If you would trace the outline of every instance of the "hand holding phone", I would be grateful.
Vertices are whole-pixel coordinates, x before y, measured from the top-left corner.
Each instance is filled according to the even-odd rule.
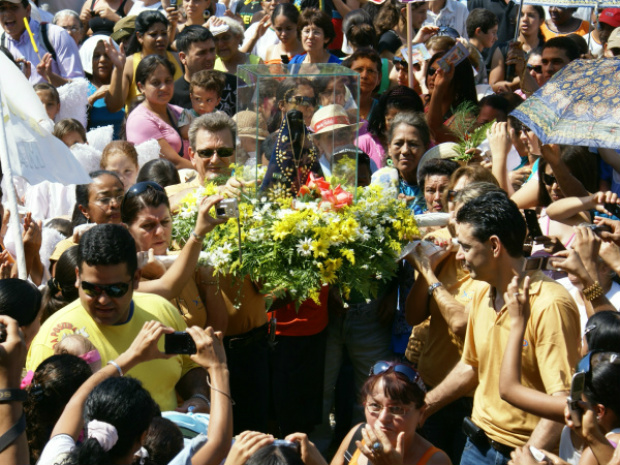
[[[568,397],[567,401],[571,419],[575,428],[581,428],[581,422],[584,411],[579,405],[585,386],[585,372],[578,372],[573,375],[571,384],[570,397]]]

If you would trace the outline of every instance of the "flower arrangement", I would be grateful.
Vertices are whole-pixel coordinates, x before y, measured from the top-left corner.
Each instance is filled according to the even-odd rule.
[[[348,299],[352,290],[360,292],[366,300],[376,296],[380,286],[393,278],[397,269],[397,258],[402,246],[419,235],[413,216],[403,201],[397,199],[393,189],[375,185],[357,189],[357,203],[353,203],[353,195],[339,185],[334,188],[325,180],[311,175],[308,183],[302,186],[297,199],[257,194],[255,186],[239,202],[240,245],[238,240],[239,228],[236,218],[214,228],[205,240],[203,248],[216,277],[220,274],[242,277],[247,275],[261,286],[261,291],[271,298],[292,299],[298,305],[309,297],[318,303],[321,287],[325,285],[336,286],[344,299]],[[215,185],[210,184],[184,197],[180,211],[173,220],[173,238],[180,244],[184,244],[193,229],[197,215],[197,204],[203,196],[215,193]]]

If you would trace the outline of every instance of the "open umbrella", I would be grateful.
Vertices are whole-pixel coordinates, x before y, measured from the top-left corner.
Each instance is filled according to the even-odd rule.
[[[603,8],[616,8],[620,7],[620,0],[523,0],[522,4],[533,5],[554,6],[562,8],[571,8],[586,7],[602,9]]]
[[[544,145],[549,143],[620,149],[620,58],[605,58],[597,60],[575,60],[563,68],[529,98],[515,109],[511,114],[533,130]]]

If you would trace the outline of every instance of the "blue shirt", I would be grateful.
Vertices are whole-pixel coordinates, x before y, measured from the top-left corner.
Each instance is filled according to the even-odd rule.
[[[113,139],[117,141],[120,137],[120,133],[123,123],[125,115],[124,108],[112,114],[107,108],[105,101],[105,98],[100,98],[94,102],[90,111],[89,116],[88,129],[111,125],[114,127]],[[88,93],[89,97],[95,93],[97,89],[93,84],[89,82]]]
[[[290,64],[302,64],[307,54],[303,54],[297,55],[290,60]],[[330,53],[329,56],[327,63],[334,64],[339,64],[343,61],[342,60],[336,56]]]

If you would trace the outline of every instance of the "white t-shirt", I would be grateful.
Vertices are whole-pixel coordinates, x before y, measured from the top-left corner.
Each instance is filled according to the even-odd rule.
[[[264,61],[266,61],[266,55],[268,50],[280,42],[275,31],[270,27],[257,41],[254,47],[250,52],[250,53],[259,57]],[[259,24],[258,22],[257,22],[250,25],[244,34],[244,40],[243,44],[247,43],[253,36]]]
[[[72,437],[66,434],[61,434],[54,436],[49,440],[45,446],[37,463],[37,465],[53,465],[58,463],[62,463],[66,455],[67,455],[72,451],[75,446],[75,442]]]
[[[594,58],[601,58],[603,55],[603,45],[598,43],[594,40],[594,37],[591,37],[592,33],[585,35],[584,38],[589,44],[589,49]]]

